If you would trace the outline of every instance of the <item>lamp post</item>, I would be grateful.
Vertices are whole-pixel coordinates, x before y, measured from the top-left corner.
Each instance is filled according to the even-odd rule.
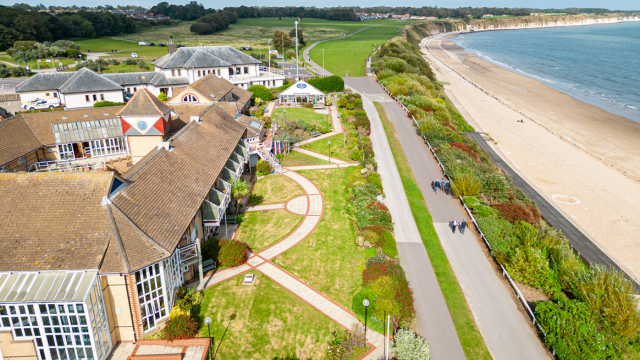
[[[368,299],[364,299],[363,302],[364,307],[365,305],[365,313],[364,332],[364,344],[366,347],[366,338],[367,320],[367,310],[370,303]]]
[[[210,358],[211,344],[210,326],[210,325],[212,321],[210,317],[206,317],[205,319],[205,323],[208,327],[208,336],[210,341],[210,345],[208,350],[208,354]]]
[[[331,162],[331,141],[328,141],[329,151],[329,162]]]
[[[295,33],[296,51],[296,81],[299,81],[299,73],[298,50],[298,37],[297,26],[300,21],[300,19],[299,17],[297,21],[295,21]]]

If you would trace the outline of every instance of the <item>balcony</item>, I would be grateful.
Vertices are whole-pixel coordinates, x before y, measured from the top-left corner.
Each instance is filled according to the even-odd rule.
[[[228,205],[230,201],[230,191],[223,193],[217,189],[213,188],[209,192],[209,200],[205,200],[202,207],[203,213],[203,222],[205,226],[220,226],[220,222]]]
[[[266,73],[269,74],[269,73],[272,74],[284,76],[284,70],[280,70],[275,68],[271,68],[262,66],[259,67],[260,72]]]
[[[183,240],[186,240],[186,244],[182,245],[178,248],[180,265],[183,266],[189,265],[198,261],[198,250],[196,242],[197,240],[185,235]],[[184,241],[180,242],[184,244]]]
[[[226,163],[225,167],[233,172],[233,177],[235,181],[239,180],[242,174],[243,170],[243,166],[240,164],[230,159]]]
[[[81,160],[66,160],[44,161],[40,161],[32,164],[29,168],[29,172],[76,172],[99,171],[104,171],[106,168],[105,161],[97,160],[79,159]]]

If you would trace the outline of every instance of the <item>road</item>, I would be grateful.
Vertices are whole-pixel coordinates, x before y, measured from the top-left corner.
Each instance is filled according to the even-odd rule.
[[[19,78],[7,78],[0,80],[0,94],[14,94],[16,86],[21,83],[28,79],[25,77],[21,77]]]
[[[374,151],[385,192],[388,207],[394,222],[394,230],[402,265],[414,294],[417,319],[416,324],[416,331],[430,342],[431,355],[433,359],[451,360],[466,359],[439,285],[412,215],[404,189],[388,142],[378,114],[371,100],[363,95],[363,106],[371,122],[371,137]],[[356,87],[361,91],[361,87]]]
[[[296,64],[284,62],[280,62],[277,64],[284,68],[283,69],[286,77],[287,78],[296,78]],[[298,75],[301,77],[309,77],[314,76],[314,74],[305,69],[300,67],[298,71]]]
[[[549,359],[547,353],[537,336],[528,324],[528,320],[518,309],[508,290],[495,273],[482,248],[472,232],[468,231],[465,235],[452,234],[448,224],[454,217],[459,221],[466,216],[456,199],[441,193],[435,194],[430,187],[431,181],[442,178],[442,173],[421,137],[417,136],[412,122],[401,107],[391,99],[371,77],[360,77],[356,78],[345,78],[345,84],[357,90],[368,100],[380,102],[389,115],[415,178],[433,217],[434,226],[487,346],[494,359]],[[416,307],[420,312],[425,301],[422,294],[432,292],[439,287],[427,281],[420,281],[429,271],[430,263],[425,261],[414,263],[415,254],[402,254],[407,245],[398,241],[398,247],[401,251],[402,263],[416,295]],[[376,151],[376,156],[379,166],[395,166],[386,163],[393,162],[393,158],[380,157]],[[418,328],[419,332],[429,340],[435,350],[439,343],[428,333],[424,333]],[[433,359],[446,358],[434,354]],[[374,139],[373,144],[382,140]],[[385,191],[389,188],[385,183]],[[417,246],[413,251],[418,251]]]

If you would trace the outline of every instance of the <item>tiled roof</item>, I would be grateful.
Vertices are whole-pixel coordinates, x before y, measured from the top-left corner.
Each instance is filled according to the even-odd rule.
[[[185,47],[179,48],[174,54],[168,54],[153,62],[152,64],[160,68],[166,69],[175,68],[190,68],[213,67],[253,64],[260,64],[260,62],[252,57],[234,48],[227,46],[214,46],[210,47]]]
[[[168,251],[173,252],[192,219],[223,168],[226,162],[247,129],[218,106],[213,106],[200,117],[202,123],[190,122],[171,139],[172,150],[152,150],[143,166],[136,167],[134,174],[124,175],[131,183],[118,193],[113,200],[114,204],[146,234]]]
[[[0,122],[0,166],[6,164],[41,148],[43,145],[35,136],[25,121],[22,116],[15,116]]]
[[[85,121],[90,120],[97,120],[112,119],[116,118],[116,113],[121,110],[124,106],[116,106],[112,107],[92,108],[47,112],[41,113],[25,114],[21,115],[25,120],[39,141],[46,145],[51,145],[56,143],[53,130],[51,125],[56,124]]]
[[[231,83],[227,80],[223,78],[218,77],[214,74],[210,74],[193,83],[190,87],[208,99],[212,101],[220,101],[225,95],[231,91],[233,91],[236,86]]]
[[[122,90],[121,86],[115,82],[98,74],[95,72],[85,67],[75,72],[73,76],[66,81],[58,90],[63,94],[67,94],[87,92],[106,91]]]
[[[116,114],[120,116],[133,116],[156,115],[164,115],[172,111],[172,109],[166,105],[146,89],[139,89],[122,109]]]
[[[251,96],[252,98],[253,93],[239,87],[235,86],[234,87],[232,91],[233,97],[234,100],[238,102],[238,109],[242,111],[243,110],[250,104]]]
[[[16,86],[16,93],[37,91],[56,90],[58,89],[75,74],[73,72],[63,73],[39,73]]]
[[[238,123],[239,122],[246,126],[248,132],[247,137],[253,137],[260,136],[264,127],[265,122],[245,115],[242,115],[237,118]],[[257,123],[260,127],[255,126]]]
[[[0,271],[70,270],[77,269],[98,269],[109,243],[113,238],[105,210],[101,203],[104,196],[108,195],[113,179],[113,173],[43,173],[36,172],[19,174],[0,174],[0,208],[12,210],[0,212]]]
[[[237,112],[238,112],[237,108],[237,104],[234,100],[234,102],[218,102],[217,105],[218,105],[224,109],[228,114],[234,117],[235,117]]]
[[[187,77],[173,77],[167,78],[163,72],[155,72],[150,72],[121,73],[105,74],[101,75],[115,82],[122,86],[133,86],[141,84],[150,84],[156,86],[163,86],[186,85],[190,82]]]

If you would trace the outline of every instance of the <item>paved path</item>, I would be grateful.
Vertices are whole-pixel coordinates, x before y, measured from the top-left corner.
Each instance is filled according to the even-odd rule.
[[[262,211],[269,210],[284,209],[285,207],[285,203],[279,203],[277,204],[268,204],[262,205],[248,206],[245,211],[248,212]]]
[[[283,168],[291,171],[312,170],[328,169],[335,168],[341,168],[353,166],[358,166],[359,164],[355,162],[352,163],[340,164],[313,165],[298,166],[294,166],[284,167]]]
[[[452,320],[428,256],[425,249],[409,206],[407,198],[388,142],[381,121],[372,101],[363,93],[361,89],[377,90],[377,84],[368,78],[345,78],[345,83],[363,94],[363,105],[371,123],[371,138],[380,176],[385,190],[387,205],[394,221],[394,230],[401,261],[401,265],[405,271],[411,287],[414,292],[416,315],[416,332],[430,342],[431,355],[433,359],[443,360],[456,359],[465,359],[464,353],[460,343]],[[366,79],[370,81],[363,87],[353,85],[360,84],[353,79]]]
[[[308,207],[308,201],[307,196],[303,195],[290,200],[286,203],[286,210],[294,214],[301,215],[306,215]]]
[[[313,138],[298,142],[293,146],[297,147],[313,142],[327,138],[337,134],[337,133],[332,131],[332,132],[327,133]]]
[[[435,195],[430,186],[431,181],[442,178],[443,174],[421,137],[417,136],[412,122],[401,107],[390,98],[372,78],[345,78],[347,85],[355,88],[368,98],[385,99],[381,104],[387,112],[393,124],[416,181],[430,210],[437,231],[452,267],[470,307],[480,331],[490,352],[495,359],[548,359],[546,352],[538,337],[530,328],[524,315],[517,310],[515,303],[498,277],[492,269],[489,261],[471,232],[466,234],[464,240],[455,238],[447,227],[448,222],[454,218],[460,220],[466,216],[456,199],[441,193]],[[403,256],[403,264],[407,259]]]
[[[326,161],[337,164],[347,164],[348,162],[341,160],[337,159],[334,157],[329,158],[329,156],[325,155],[309,150],[298,147],[295,147],[291,150],[302,153],[306,155],[310,156]]]
[[[343,131],[342,124],[341,120],[339,116],[339,112],[336,104],[332,104],[330,107],[332,120],[333,130],[333,132],[338,133],[342,133]]]

